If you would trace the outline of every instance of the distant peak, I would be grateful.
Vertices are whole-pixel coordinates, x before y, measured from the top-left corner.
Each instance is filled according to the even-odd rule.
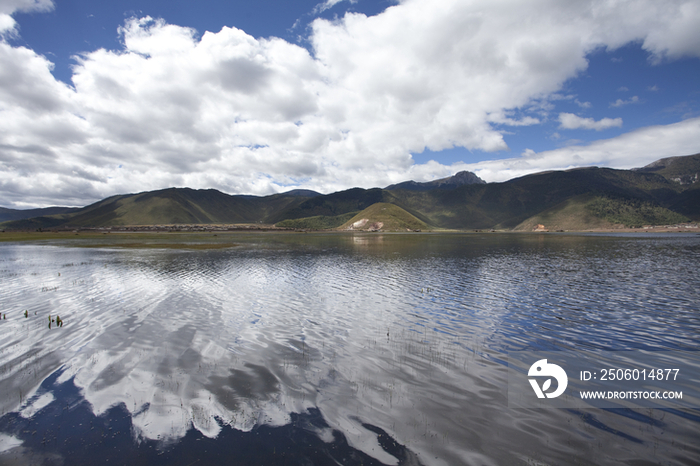
[[[486,182],[473,173],[468,171],[461,171],[450,177],[435,180],[428,182],[422,182],[408,181],[392,185],[385,188],[387,190],[402,189],[416,191],[425,191],[435,189],[450,189],[465,185],[474,184],[486,184]]]
[[[469,184],[486,184],[486,182],[482,179],[472,172],[466,171],[460,171],[451,177],[443,179],[437,181],[445,181],[460,185]]]
[[[304,197],[314,197],[321,196],[321,194],[317,192],[312,190],[302,189],[295,189],[280,194],[283,195],[287,196]]]

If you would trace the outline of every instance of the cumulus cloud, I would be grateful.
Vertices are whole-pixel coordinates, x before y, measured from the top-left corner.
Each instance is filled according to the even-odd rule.
[[[657,61],[684,56],[700,56],[700,20],[696,2],[690,0],[609,2],[598,0],[571,2],[544,0],[528,4],[518,1],[406,0],[373,17],[352,13],[333,21],[315,19],[310,28],[311,51],[277,38],[257,39],[234,27],[200,36],[191,29],[148,17],[128,19],[119,31],[123,46],[121,50],[96,50],[76,56],[72,88],[52,78],[50,61],[29,50],[0,41],[0,190],[6,206],[24,207],[59,204],[83,205],[110,195],[176,186],[215,188],[231,193],[268,194],[298,187],[328,192],[355,186],[373,187],[402,181],[449,175],[456,168],[434,162],[416,166],[410,154],[458,147],[489,152],[507,149],[503,127],[540,124],[552,109],[548,99],[560,92],[564,83],[587,68],[586,54],[600,47],[616,48],[637,40]],[[595,121],[566,115],[561,127],[598,128],[621,125],[621,119]],[[2,14],[49,3],[17,0],[0,9]]]
[[[560,123],[559,129],[590,129],[599,131],[613,127],[621,127],[623,122],[621,117],[613,119],[609,118],[604,118],[600,120],[596,121],[592,118],[585,118],[569,113],[560,113],[558,118]]]
[[[0,0],[0,36],[7,35],[11,36],[17,33],[17,26],[15,21],[11,16],[16,12],[44,12],[52,10],[54,7],[52,0]]]

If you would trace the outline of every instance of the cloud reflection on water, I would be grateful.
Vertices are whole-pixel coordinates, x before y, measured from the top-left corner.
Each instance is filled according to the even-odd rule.
[[[698,328],[684,327],[692,308],[693,283],[660,283],[649,273],[697,259],[697,243],[674,255],[672,247],[658,246],[668,255],[638,254],[639,245],[577,238],[551,239],[544,243],[519,238],[497,242],[482,235],[408,238],[377,235],[285,242],[223,251],[91,250],[22,245],[2,250],[3,269],[16,271],[6,295],[15,306],[37,311],[37,316],[4,324],[0,385],[4,393],[23,391],[24,400],[4,398],[2,412],[40,410],[47,397],[25,403],[47,376],[61,368],[58,384],[73,382],[98,417],[121,405],[128,411],[136,438],[171,443],[184,438],[192,427],[209,439],[218,437],[226,425],[244,433],[262,425],[281,427],[289,424],[295,414],[318,409],[329,426],[314,431],[321,440],[330,441],[334,431],[342,432],[351,446],[388,465],[399,461],[382,447],[374,425],[434,464],[482,463],[493,464],[531,457],[538,447],[547,448],[550,461],[593,454],[605,464],[613,454],[588,444],[591,420],[564,412],[526,413],[506,410],[506,372],[496,353],[510,349],[613,345],[691,345]],[[610,432],[632,432],[640,422],[617,416],[604,416]],[[46,314],[59,312],[67,324],[51,331],[42,324]],[[622,437],[597,433],[598,444],[613,447]],[[667,430],[677,429],[680,444],[688,435],[682,420]],[[676,321],[663,311],[666,305],[680,310]],[[655,332],[660,314],[665,332]],[[614,288],[611,277],[627,286]],[[57,285],[55,292],[37,291]],[[83,265],[64,267],[79,260]]]

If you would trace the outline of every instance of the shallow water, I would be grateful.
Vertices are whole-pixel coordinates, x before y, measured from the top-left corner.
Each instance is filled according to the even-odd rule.
[[[303,235],[237,236],[235,248],[219,250],[80,248],[57,244],[0,244],[0,298],[6,319],[0,321],[0,464],[93,464],[108,459],[119,464],[438,464],[700,464],[700,411],[644,409],[606,410],[508,409],[506,352],[519,350],[566,351],[621,350],[697,351],[700,347],[700,236],[679,234],[634,236],[439,234]],[[49,326],[49,315],[62,317],[63,327]]]

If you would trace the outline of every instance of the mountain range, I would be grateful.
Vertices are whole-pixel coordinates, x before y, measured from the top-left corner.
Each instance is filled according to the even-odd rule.
[[[666,158],[638,169],[626,170],[592,167],[537,173],[499,183],[486,183],[471,172],[460,172],[451,177],[424,183],[409,181],[381,188],[355,188],[324,195],[310,190],[298,190],[267,196],[231,195],[212,189],[175,188],[113,196],[82,208],[54,208],[26,210],[0,209],[0,226],[5,229],[35,229],[97,227],[137,225],[206,224],[275,224],[279,227],[321,229],[337,228],[362,223],[364,210],[382,202],[382,208],[371,208],[372,225],[385,224],[399,230],[421,228],[530,230],[540,223],[548,228],[567,230],[680,223],[700,220],[700,154]]]

